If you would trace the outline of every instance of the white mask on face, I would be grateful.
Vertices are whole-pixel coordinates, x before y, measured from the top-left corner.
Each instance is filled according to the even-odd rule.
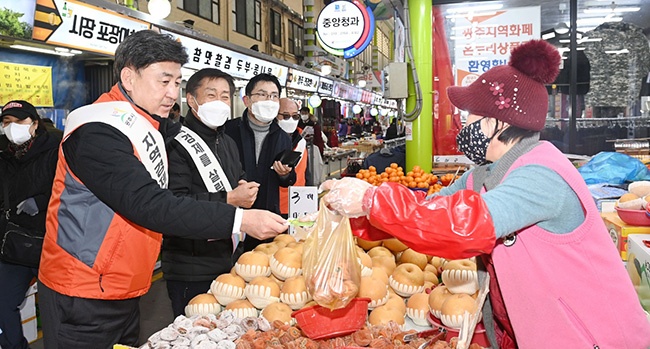
[[[33,137],[30,133],[30,128],[34,123],[27,124],[23,124],[11,123],[9,125],[3,128],[4,133],[7,137],[10,142],[15,144],[20,145],[31,139]]]
[[[269,100],[254,102],[251,107],[252,112],[257,119],[261,122],[265,123],[269,123],[277,117],[280,106],[278,102],[276,102]]]
[[[295,119],[291,118],[290,118],[286,120],[279,120],[278,123],[279,125],[285,132],[290,134],[294,132],[296,129],[299,121]]]
[[[301,118],[303,121],[307,121],[309,118],[309,114],[301,114]]]
[[[202,123],[203,123],[211,129],[215,129],[223,125],[229,118],[231,114],[231,108],[225,103],[219,100],[215,100],[199,105],[197,113]],[[195,100],[198,106],[198,101]]]

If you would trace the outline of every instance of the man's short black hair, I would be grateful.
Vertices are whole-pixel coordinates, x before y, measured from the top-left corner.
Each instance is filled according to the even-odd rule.
[[[250,80],[246,86],[245,91],[247,96],[251,96],[253,90],[257,84],[257,83],[265,81],[272,82],[277,86],[279,95],[282,91],[282,88],[276,76],[266,73],[262,73],[257,75],[250,79]]]
[[[190,93],[192,96],[196,96],[197,90],[202,83],[205,78],[207,81],[216,79],[221,78],[226,80],[229,86],[231,100],[235,92],[235,88],[234,81],[233,77],[229,74],[215,68],[205,68],[198,71],[191,76],[187,82],[186,87],[186,93]]]
[[[123,68],[130,67],[138,71],[147,67],[152,64],[162,62],[174,62],[183,65],[188,62],[188,56],[183,45],[168,34],[160,34],[151,30],[140,30],[126,37],[118,46],[115,53],[114,72],[116,80],[121,82],[121,72]]]
[[[309,107],[303,106],[305,107],[300,108],[300,111],[301,113],[304,112],[310,113],[310,111]]]
[[[176,111],[180,112],[180,107],[178,103],[174,103],[174,104],[171,109],[172,111]]]

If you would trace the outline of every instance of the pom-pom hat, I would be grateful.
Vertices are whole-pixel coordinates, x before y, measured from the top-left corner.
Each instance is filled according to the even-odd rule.
[[[532,40],[518,46],[512,50],[510,59],[508,64],[494,67],[483,74],[469,86],[462,87],[454,86],[447,89],[448,95],[452,103],[457,107],[473,114],[497,119],[514,126],[533,131],[540,131],[544,128],[548,107],[548,95],[544,84],[552,83],[558,75],[561,57],[556,48],[542,40]]]

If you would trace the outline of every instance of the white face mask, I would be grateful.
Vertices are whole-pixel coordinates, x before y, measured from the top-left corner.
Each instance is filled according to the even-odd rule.
[[[307,121],[309,118],[309,114],[301,114],[301,118],[303,121]]]
[[[219,100],[215,100],[199,105],[197,113],[202,123],[203,123],[211,129],[215,129],[223,125],[229,118],[231,114],[231,108],[225,103]],[[196,103],[198,104],[198,100]]]
[[[299,120],[293,119],[294,118],[290,118],[286,120],[283,119],[278,121],[279,126],[287,133],[292,133],[296,130]]]
[[[23,124],[11,123],[9,125],[3,128],[4,133],[7,137],[9,141],[17,145],[21,145],[32,138],[32,136],[30,133],[30,128],[34,123],[27,124]]]
[[[280,107],[279,103],[269,100],[254,102],[251,107],[251,110],[256,119],[264,123],[269,123],[277,117]]]

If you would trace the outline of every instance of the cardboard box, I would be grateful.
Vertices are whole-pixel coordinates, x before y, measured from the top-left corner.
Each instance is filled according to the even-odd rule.
[[[622,260],[627,260],[628,236],[635,234],[650,234],[650,226],[631,226],[621,220],[616,212],[611,213],[603,213],[601,214],[609,233],[614,243],[618,248],[621,254]]]
[[[26,339],[29,343],[32,343],[38,339],[37,320],[35,316],[30,319],[26,320],[22,322],[23,334]]]
[[[637,234],[629,236],[629,243],[627,269],[634,285],[642,305],[646,311],[650,311],[650,234]]]
[[[31,295],[37,293],[38,289],[38,283],[36,282],[30,286],[27,291],[25,295],[26,297]]]
[[[19,306],[21,317],[21,321],[30,320],[28,319],[34,318],[36,317],[35,296],[35,294],[31,294],[24,299],[23,303]]]

